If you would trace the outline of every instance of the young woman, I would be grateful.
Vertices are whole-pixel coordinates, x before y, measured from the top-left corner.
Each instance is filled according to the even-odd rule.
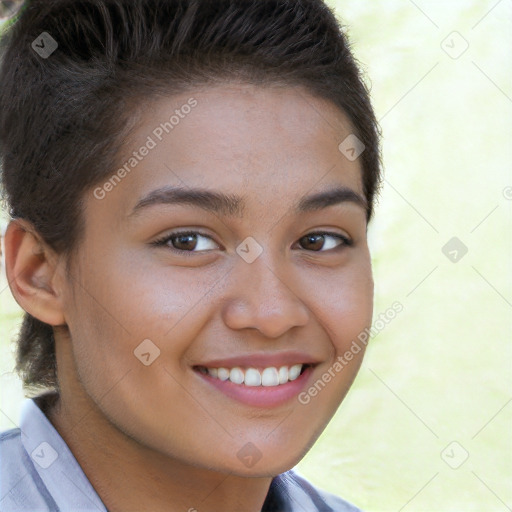
[[[5,234],[6,268],[12,293],[25,312],[17,343],[17,367],[27,387],[38,392],[25,402],[19,428],[0,434],[1,510],[63,510],[244,512],[358,510],[346,501],[313,486],[291,469],[304,457],[333,416],[358,372],[365,348],[358,340],[372,320],[373,282],[366,233],[380,179],[378,130],[367,92],[345,38],[331,10],[320,0],[31,0],[5,33],[0,83],[0,144],[3,186],[12,219]]]

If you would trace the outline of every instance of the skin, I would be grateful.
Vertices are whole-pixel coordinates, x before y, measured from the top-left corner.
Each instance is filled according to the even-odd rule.
[[[69,276],[65,273],[63,257],[53,253],[25,221],[11,221],[6,236],[8,278],[16,299],[25,310],[55,327],[60,399],[47,414],[76,457],[110,512],[134,510],[260,511],[273,476],[292,468],[312,446],[342,401],[361,365],[364,349],[306,406],[293,399],[275,408],[256,408],[235,401],[204,382],[191,366],[222,357],[299,350],[319,360],[306,387],[320,378],[372,321],[373,283],[366,233],[366,209],[352,201],[299,215],[292,210],[302,196],[343,185],[363,196],[360,160],[350,162],[337,147],[351,132],[349,121],[335,106],[299,88],[264,87],[231,83],[148,102],[138,127],[120,156],[120,166],[172,112],[193,97],[198,105],[101,201],[89,190],[84,197],[85,233]],[[140,199],[159,187],[178,186],[205,188],[246,197],[244,214],[232,217],[207,212],[195,206],[158,204],[129,215]],[[150,243],[176,229],[197,229],[209,237],[198,236],[199,247],[174,239],[174,247],[184,251],[177,255],[168,245],[157,247]],[[253,237],[264,251],[249,265],[235,250],[246,237]],[[133,353],[143,339],[150,339],[160,350],[159,356],[147,367]],[[250,468],[243,465],[236,453],[248,442],[255,444],[262,458]],[[343,242],[330,236],[316,243],[308,242],[305,235],[326,231],[350,237],[354,245],[337,247]]]

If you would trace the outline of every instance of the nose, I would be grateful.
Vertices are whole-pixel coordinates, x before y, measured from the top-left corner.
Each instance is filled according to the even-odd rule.
[[[231,275],[231,283],[222,313],[224,322],[230,329],[237,330],[248,328],[258,329],[267,338],[278,338],[292,328],[306,325],[309,319],[309,310],[299,296],[299,292],[292,289],[288,271],[288,279],[283,272],[278,272],[275,265],[270,266],[267,260],[261,257],[249,264],[244,261],[238,261],[238,266]]]

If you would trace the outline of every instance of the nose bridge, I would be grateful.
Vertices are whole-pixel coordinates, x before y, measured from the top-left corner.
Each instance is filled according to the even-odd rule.
[[[282,271],[283,265],[277,263],[281,256],[277,255],[272,256],[269,249],[265,249],[253,262],[249,263],[240,257],[233,272],[230,293],[230,298],[224,311],[224,321],[231,329],[255,328],[269,338],[279,337],[293,327],[306,325],[309,317],[309,311],[301,297],[294,289],[291,273]]]

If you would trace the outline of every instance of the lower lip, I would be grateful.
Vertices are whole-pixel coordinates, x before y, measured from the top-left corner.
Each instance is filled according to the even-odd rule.
[[[298,395],[306,386],[306,384],[313,370],[313,366],[308,366],[297,379],[278,386],[247,386],[243,384],[236,384],[228,380],[223,381],[198,371],[194,371],[209,384],[213,386],[228,396],[238,401],[251,406],[265,408],[276,407],[285,403]]]

